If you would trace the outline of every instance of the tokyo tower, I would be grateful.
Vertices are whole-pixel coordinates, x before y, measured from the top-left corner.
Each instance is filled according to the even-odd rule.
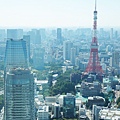
[[[96,0],[95,1],[95,5],[94,18],[93,31],[93,35],[91,44],[90,48],[91,46],[90,51],[90,56],[88,64],[86,68],[85,72],[90,73],[98,74],[102,74],[103,72],[102,67],[101,67],[98,55],[98,49],[97,34],[97,17],[96,4]]]

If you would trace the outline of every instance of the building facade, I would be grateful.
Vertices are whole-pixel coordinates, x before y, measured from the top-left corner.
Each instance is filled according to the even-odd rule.
[[[37,112],[37,120],[49,120],[49,106],[40,106],[40,107]]]
[[[74,118],[75,116],[75,98],[72,94],[68,93],[67,94],[63,99],[63,116],[66,118]]]
[[[30,48],[30,35],[23,35],[23,40],[27,41],[26,42],[28,55],[28,56],[30,60],[30,54],[31,56],[30,51],[31,51]]]
[[[70,60],[72,65],[75,65],[76,51],[76,49],[75,48],[71,48],[71,53]]]
[[[27,48],[26,41],[22,39],[18,40],[8,39],[6,43],[5,58],[5,69],[8,69],[20,67],[28,68],[29,64],[29,60]]]
[[[120,61],[120,55],[119,51],[114,51],[112,54],[112,67],[117,68],[119,68],[120,66],[119,67]]]
[[[71,48],[73,47],[73,43],[70,41],[64,41],[63,44],[63,59],[65,60],[69,60],[70,62],[71,56]]]
[[[87,82],[82,82],[81,85],[80,91],[82,95],[83,96],[87,97],[92,96],[99,96],[101,92],[101,86],[99,82],[95,82],[91,83]]]
[[[7,29],[7,38],[10,39],[22,39],[23,37],[23,29]]]
[[[33,64],[34,68],[40,70],[44,69],[44,58],[45,50],[42,48],[38,48],[40,47],[36,48],[38,47],[34,48],[33,53]]]
[[[56,104],[55,102],[54,107],[54,118],[59,119],[61,115],[60,112],[60,104]]]
[[[21,39],[20,40],[8,39],[6,43],[5,58],[5,62],[4,67],[5,65],[4,72],[4,120],[33,120],[35,119],[34,100],[34,78],[32,73],[30,69],[29,68],[29,60],[27,48],[26,41]]]
[[[61,28],[57,28],[57,38],[58,44],[62,44],[62,29]]]
[[[15,68],[17,69],[10,70],[10,71],[6,73],[5,80],[5,112],[5,120],[34,120],[35,116],[34,115],[34,80],[33,75],[30,71],[29,69]]]

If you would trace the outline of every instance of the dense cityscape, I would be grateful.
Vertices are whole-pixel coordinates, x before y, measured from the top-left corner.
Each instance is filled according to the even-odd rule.
[[[95,3],[95,8],[93,12],[93,28],[79,27],[62,27],[40,28],[6,28],[0,29],[0,120],[120,120],[120,46],[120,28],[114,27],[99,27],[99,23],[97,26],[97,11],[96,0]]]

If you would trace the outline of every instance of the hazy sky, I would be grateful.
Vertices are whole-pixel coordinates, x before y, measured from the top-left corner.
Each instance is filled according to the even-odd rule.
[[[93,19],[94,4],[94,0],[0,0],[0,26],[5,27],[70,27],[74,26],[78,27],[81,26],[88,27],[92,27]],[[120,0],[97,0],[98,20],[98,26],[101,27],[120,27]]]

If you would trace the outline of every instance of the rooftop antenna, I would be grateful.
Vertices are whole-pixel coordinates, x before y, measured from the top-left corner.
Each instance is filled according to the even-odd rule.
[[[96,10],[96,6],[97,0],[95,0],[95,12]]]

